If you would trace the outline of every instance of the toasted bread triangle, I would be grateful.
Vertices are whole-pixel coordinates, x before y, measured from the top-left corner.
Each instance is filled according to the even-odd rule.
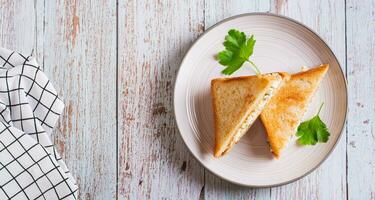
[[[222,78],[211,80],[211,91],[213,99],[213,106],[215,125],[215,143],[214,156],[217,157],[221,156],[231,149],[247,131],[271,98],[274,92],[280,85],[282,78],[278,73],[274,73],[256,76],[247,76],[231,78]]]
[[[315,92],[328,69],[330,65],[326,64],[309,70],[292,75],[290,79],[281,85],[279,90],[278,90],[264,109],[261,114],[261,119],[266,129],[269,143],[270,143],[271,149],[276,158],[278,158],[282,149],[286,146],[290,138],[295,134],[300,123]]]

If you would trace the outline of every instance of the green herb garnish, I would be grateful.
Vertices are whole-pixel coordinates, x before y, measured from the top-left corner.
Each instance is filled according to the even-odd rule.
[[[228,33],[223,44],[226,49],[218,53],[217,58],[220,64],[221,64],[227,67],[221,72],[226,75],[231,75],[240,68],[245,62],[249,62],[255,71],[258,76],[261,72],[257,67],[249,58],[253,53],[254,46],[256,41],[253,35],[249,38],[246,37],[245,33],[234,29],[230,29]]]
[[[319,142],[321,143],[325,143],[328,141],[330,134],[327,127],[325,123],[320,119],[319,114],[322,108],[324,103],[322,103],[317,114],[311,119],[300,124],[297,131],[298,141],[301,145],[314,145]]]

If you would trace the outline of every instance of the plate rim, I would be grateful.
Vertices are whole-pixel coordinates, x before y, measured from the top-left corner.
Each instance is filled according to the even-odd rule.
[[[224,180],[233,184],[253,188],[269,188],[288,184],[296,181],[308,175],[314,171],[321,166],[321,164],[325,162],[335,149],[340,140],[341,140],[347,119],[348,107],[348,92],[347,81],[340,62],[335,54],[325,40],[315,31],[306,25],[290,17],[278,14],[271,13],[267,12],[250,12],[232,16],[224,19],[216,23],[203,32],[190,46],[186,52],[181,62],[180,62],[175,81],[173,91],[173,110],[175,122],[176,122],[179,134],[185,146],[189,151],[189,152],[200,165],[202,166],[212,174]],[[298,25],[304,28],[310,32],[314,35],[320,40],[333,56],[335,60],[339,65],[340,73],[344,81],[346,103],[345,108],[346,106],[345,116],[341,128],[339,135],[331,148],[321,161],[316,165],[308,171],[301,175],[297,177],[290,180],[275,184],[263,185],[257,185],[245,184],[228,179],[224,177],[219,174],[214,172],[210,169],[200,160],[196,156],[189,147],[186,142],[182,135],[178,120],[177,121],[176,106],[176,85],[181,71],[181,67],[184,63],[187,56],[191,50],[203,37],[205,35],[213,29],[222,24],[229,21],[246,16],[271,16],[283,19],[289,21]]]

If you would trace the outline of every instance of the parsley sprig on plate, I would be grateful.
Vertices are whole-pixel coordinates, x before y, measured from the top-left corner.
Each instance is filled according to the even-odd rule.
[[[328,141],[330,134],[326,125],[320,118],[319,115],[324,103],[322,103],[317,114],[312,118],[311,119],[300,124],[297,131],[298,141],[301,145],[314,145],[319,142],[320,143],[325,143]]]
[[[226,68],[221,72],[226,75],[230,75],[242,67],[245,62],[249,62],[258,76],[261,73],[257,66],[248,58],[253,54],[254,46],[256,41],[253,35],[251,37],[247,37],[244,32],[241,32],[235,29],[231,29],[228,33],[223,44],[226,49],[218,53],[217,59],[221,65],[226,66]]]

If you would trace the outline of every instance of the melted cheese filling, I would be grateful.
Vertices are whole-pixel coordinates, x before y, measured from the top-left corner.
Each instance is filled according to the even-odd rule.
[[[281,80],[272,83],[269,89],[264,95],[258,106],[246,117],[244,121],[240,127],[237,131],[229,145],[228,148],[239,141],[239,140],[246,132],[249,128],[250,125],[254,122],[261,112],[266,105],[266,104],[271,98],[274,92],[279,86],[281,84]]]

